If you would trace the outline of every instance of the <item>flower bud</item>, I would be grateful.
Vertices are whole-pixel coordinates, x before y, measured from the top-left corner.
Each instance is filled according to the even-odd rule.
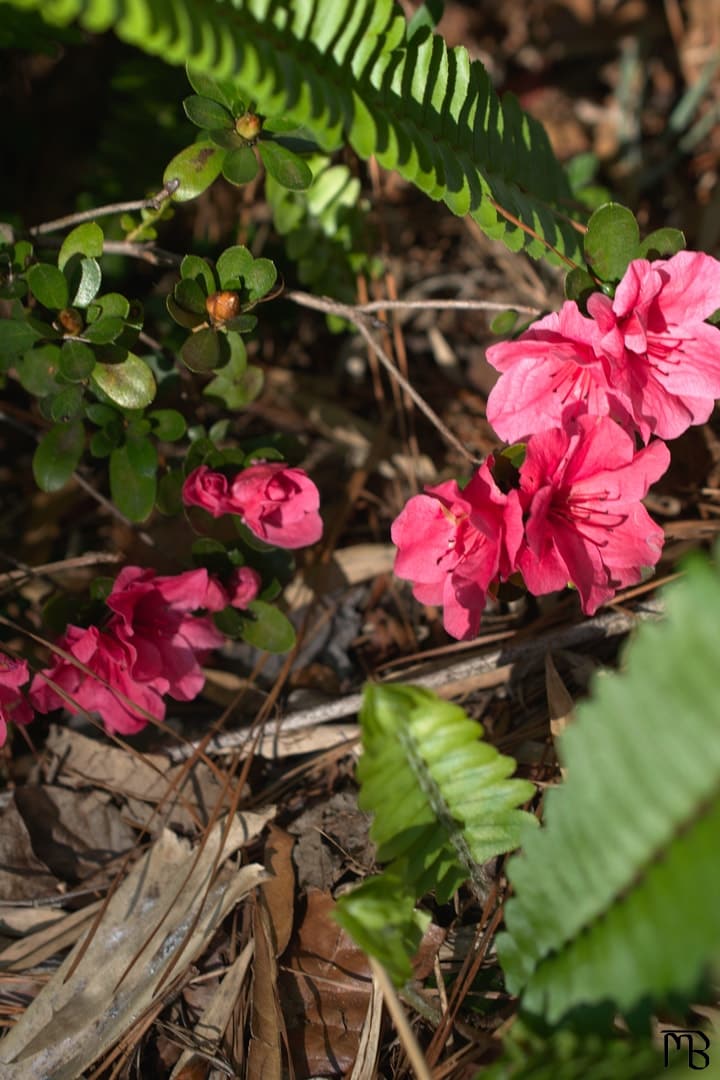
[[[58,314],[58,321],[65,333],[71,336],[76,336],[80,334],[84,328],[83,318],[78,310],[74,308],[64,308]]]
[[[240,311],[240,300],[236,292],[224,290],[216,292],[208,296],[205,303],[206,310],[210,319],[213,324],[223,324],[238,315]]]
[[[254,142],[258,137],[262,129],[263,123],[262,118],[251,112],[246,112],[237,118],[235,122],[235,132],[248,142]]]

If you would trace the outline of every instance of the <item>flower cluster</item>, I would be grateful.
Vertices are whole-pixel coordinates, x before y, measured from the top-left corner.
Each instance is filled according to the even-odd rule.
[[[230,482],[225,475],[202,465],[189,474],[183,487],[183,499],[186,504],[200,506],[216,518],[229,513],[239,516],[247,528],[260,540],[281,548],[294,549],[315,543],[321,538],[323,527],[319,511],[319,494],[317,488],[303,470],[275,462],[258,462],[247,467]]]
[[[29,675],[27,662],[23,660],[15,660],[4,653],[0,652],[0,746],[4,745],[7,737],[7,726],[10,721],[16,723],[27,724],[32,718],[32,710],[19,688],[28,681]]]
[[[394,523],[391,536],[398,549],[394,572],[414,583],[413,594],[422,602],[443,605],[445,630],[459,639],[475,636],[489,589],[518,572],[529,590],[539,596],[574,584],[585,613],[591,615],[620,588],[640,581],[643,568],[655,566],[660,557],[664,535],[641,504],[650,486],[666,471],[671,457],[664,441],[707,419],[720,393],[720,330],[704,321],[720,307],[720,262],[703,253],[681,252],[666,260],[631,262],[613,298],[595,292],[587,302],[588,318],[571,300],[514,340],[490,347],[487,360],[502,374],[488,398],[487,415],[500,437],[510,442],[526,441],[516,487],[503,493],[493,477],[493,460],[489,458],[462,491],[449,481],[412,498]]]

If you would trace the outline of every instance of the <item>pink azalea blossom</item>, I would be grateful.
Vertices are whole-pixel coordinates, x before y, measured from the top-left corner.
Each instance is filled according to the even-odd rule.
[[[29,675],[27,662],[23,660],[15,660],[4,653],[0,652],[0,746],[4,745],[7,735],[7,724],[11,721],[15,723],[27,724],[33,719],[33,713],[32,708],[21,692],[20,687],[29,680]]]
[[[34,677],[30,690],[30,701],[38,712],[45,713],[64,706],[73,714],[84,710],[98,713],[108,731],[123,734],[135,734],[145,727],[148,720],[137,711],[135,705],[159,720],[164,719],[165,705],[156,688],[136,679],[131,673],[135,656],[134,650],[109,633],[103,633],[93,626],[85,629],[70,625],[58,644],[94,673],[90,675],[69,660],[56,656],[51,667]],[[60,687],[73,702],[64,699],[46,680],[45,675]]]
[[[214,593],[206,599],[204,606],[208,611],[220,611],[229,605],[244,611],[248,606],[259,594],[262,582],[260,574],[252,568],[244,566],[234,570],[228,580],[224,583],[217,578],[210,578],[215,588]]]
[[[217,518],[233,511],[229,501],[230,486],[227,478],[224,474],[211,470],[208,466],[202,465],[191,472],[185,480],[182,491],[183,502],[187,505],[198,505]]]
[[[443,605],[443,622],[448,633],[459,639],[469,639],[477,634],[489,587],[495,580],[508,578],[514,569],[515,557],[522,538],[521,513],[517,493],[503,494],[497,486],[490,472],[493,459],[487,459],[462,492],[453,480],[425,489],[425,493],[411,498],[392,526],[392,539],[398,549],[394,569],[396,576],[413,581],[413,596],[423,604]]]
[[[681,251],[668,260],[649,261],[642,259],[631,262],[612,300],[599,292],[590,297],[587,308],[597,324],[595,351],[606,359],[612,372],[613,382],[629,402],[635,426],[646,442],[652,433],[664,439],[676,438],[690,426],[703,423],[708,419],[720,392],[720,329],[704,322],[720,305],[720,262],[704,253]]]
[[[536,595],[554,592],[571,583],[578,589],[584,613],[591,615],[620,588],[640,581],[642,568],[657,564],[664,540],[662,529],[652,521],[640,500],[647,494],[649,486],[665,472],[671,459],[666,444],[657,440],[637,453],[633,439],[610,419],[585,415],[569,420],[563,428],[532,436],[528,442],[525,460],[520,469],[520,497],[525,520],[525,537],[517,561],[529,591]]]
[[[704,322],[720,305],[720,261],[702,253],[681,251],[667,260],[634,260],[629,266],[612,299],[597,292],[588,301],[589,319],[582,315],[574,302],[567,301],[558,313],[542,318],[516,340],[495,345],[486,351],[488,360],[502,375],[488,398],[488,418],[501,438],[512,442],[562,424],[566,409],[581,401],[592,415],[610,415],[629,431],[637,431],[646,443],[652,434],[664,439],[677,437],[691,425],[706,422],[720,393],[720,329]]]
[[[165,577],[157,576],[153,570],[129,565],[120,572],[107,599],[108,605],[116,614],[107,627],[121,642],[131,647],[134,654],[132,673],[134,678],[178,700],[192,700],[201,691],[205,681],[200,663],[209,651],[223,644],[224,637],[207,616],[194,616],[190,613],[199,608],[218,610],[226,605],[222,588],[203,568]]]
[[[234,513],[239,514],[247,528],[257,537],[267,543],[281,548],[292,549],[316,543],[322,535],[323,525],[319,512],[319,494],[316,486],[303,470],[277,462],[259,462],[251,465],[236,476],[231,487],[231,498]]]

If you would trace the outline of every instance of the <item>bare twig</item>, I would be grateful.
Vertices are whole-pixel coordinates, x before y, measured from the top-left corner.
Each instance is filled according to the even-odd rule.
[[[377,327],[379,322],[372,316],[364,313],[360,307],[344,304],[325,297],[318,297],[299,291],[286,292],[286,297],[299,305],[330,314],[334,314],[346,319],[354,324],[363,338],[391,377],[406,393],[436,428],[447,442],[470,463],[478,466],[481,462],[454,435],[435,412],[404,377],[383,349],[370,330],[370,325]],[[384,324],[379,324],[384,329]]]
[[[628,633],[640,622],[658,619],[664,610],[663,602],[653,598],[632,612],[611,609],[596,616],[560,629],[555,628],[533,637],[467,658],[425,675],[398,673],[386,682],[411,682],[415,685],[439,691],[463,680],[519,662],[527,663],[544,657],[549,649],[573,649],[577,646]],[[328,723],[358,713],[362,703],[362,694],[356,693],[291,713],[279,721],[278,728],[283,734],[313,727],[318,724]],[[211,740],[201,742],[205,754],[221,753],[240,748],[246,744],[248,737],[247,729],[222,734]],[[168,756],[173,763],[185,760],[199,744],[188,743],[167,750]]]
[[[385,1003],[398,1035],[400,1042],[413,1070],[414,1076],[419,1080],[432,1080],[432,1074],[390,979],[383,966],[373,957],[369,957],[370,963],[374,978],[380,986]]]
[[[117,553],[89,552],[83,555],[36,566],[26,566],[20,563],[18,569],[0,573],[0,587],[35,576],[61,573],[103,564],[116,563],[123,561],[124,555]]]
[[[523,314],[537,316],[542,313],[540,309],[516,304],[511,302],[505,303],[479,300],[463,299],[428,298],[420,300],[382,300],[353,306],[353,310],[363,313],[372,313],[384,310],[444,310],[448,309],[504,312],[510,310]]]
[[[146,209],[158,210],[166,200],[171,197],[179,185],[179,180],[171,179],[154,196],[144,199],[108,204],[85,211],[81,211],[31,227],[29,231],[31,235],[36,236],[59,231],[70,226],[74,226],[100,217]],[[105,244],[105,250],[109,250]]]

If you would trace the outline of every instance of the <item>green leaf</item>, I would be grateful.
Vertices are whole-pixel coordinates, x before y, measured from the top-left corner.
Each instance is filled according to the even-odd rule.
[[[106,316],[101,318],[87,326],[83,333],[83,338],[92,343],[100,345],[108,344],[114,341],[118,338],[125,328],[125,324],[122,318],[115,316]]]
[[[83,452],[85,441],[85,434],[82,421],[76,420],[70,423],[57,424],[42,437],[35,451],[32,464],[34,477],[39,488],[46,492],[53,492],[65,486],[78,464]]]
[[[511,310],[501,312],[494,316],[490,323],[490,329],[493,334],[500,335],[510,334],[513,330],[517,322],[518,316],[518,312]]]
[[[175,322],[186,329],[192,329],[206,321],[206,315],[188,311],[177,303],[171,294],[166,297],[166,305],[168,312]]]
[[[60,368],[61,358],[60,349],[55,345],[48,344],[27,351],[16,366],[17,374],[20,382],[25,390],[37,397],[43,397],[57,391],[58,385],[56,377]]]
[[[182,513],[183,507],[182,490],[184,482],[184,476],[181,469],[168,471],[159,478],[158,482],[156,500],[156,508],[163,514],[167,516],[175,516]]]
[[[128,319],[132,322],[135,317],[131,318],[131,305],[125,296],[119,293],[112,292],[96,297],[87,310],[87,322],[92,323],[103,317],[118,317],[124,320]],[[140,325],[143,317],[140,317]]]
[[[303,159],[274,140],[260,140],[257,145],[262,161],[267,171],[279,184],[291,190],[303,190],[309,187],[312,182],[312,173],[307,163]]]
[[[425,0],[414,13],[408,24],[408,39],[412,39],[417,31],[426,27],[430,29],[434,29],[440,21],[443,15],[444,7],[444,0]]]
[[[684,579],[664,591],[666,617],[660,624],[641,623],[625,651],[619,671],[596,680],[592,699],[579,706],[577,719],[562,735],[558,749],[568,774],[563,786],[546,792],[544,829],[524,838],[523,853],[509,861],[508,871],[515,893],[505,906],[507,932],[496,940],[510,993],[523,995],[523,1007],[553,1023],[571,1009],[610,1003],[613,1012],[629,1013],[641,1002],[663,1001],[671,992],[676,1013],[693,1000],[701,974],[720,954],[720,906],[717,902],[717,837],[720,831],[720,738],[718,734],[717,674],[720,663],[720,571],[699,557],[689,564]]]
[[[154,477],[157,470],[158,460],[157,451],[152,440],[144,436],[134,435],[128,430],[125,447],[128,461],[137,475],[145,478]]]
[[[148,419],[152,422],[155,436],[159,441],[172,442],[181,439],[185,434],[187,427],[186,422],[182,414],[173,409],[161,409],[148,412]]]
[[[219,175],[225,155],[223,151],[204,138],[179,152],[167,166],[163,175],[164,184],[178,179],[179,185],[172,195],[172,199],[179,202],[191,200],[207,189]]]
[[[573,300],[577,302],[585,302],[591,293],[598,290],[598,284],[587,271],[579,267],[571,270],[565,277],[564,286],[565,295],[568,300]]]
[[[223,251],[217,260],[216,271],[222,290],[235,290],[240,288],[244,282],[245,276],[250,270],[254,261],[253,257],[249,250],[244,245],[235,245]]]
[[[156,391],[155,379],[149,366],[136,355],[129,353],[126,360],[118,364],[97,363],[90,378],[108,398],[123,408],[144,408],[153,401]]]
[[[415,896],[403,888],[402,882],[396,882],[385,876],[376,875],[368,878],[360,885],[344,895],[332,915],[364,951],[379,960],[398,987],[407,983],[412,974],[411,959],[419,949],[422,937],[430,922],[430,915],[415,910]]]
[[[245,146],[235,149],[230,149],[226,155],[222,169],[223,176],[231,183],[239,186],[249,182],[254,179],[258,172],[258,163],[252,148]]]
[[[121,421],[121,414],[114,408],[105,404],[93,403],[86,405],[85,412],[87,418],[97,425],[103,427]]]
[[[127,445],[112,451],[110,456],[109,475],[111,496],[115,506],[133,522],[144,522],[150,515],[154,507],[157,489],[156,475],[143,475],[137,471],[131,459]]]
[[[41,336],[36,329],[23,320],[12,318],[0,318],[0,354],[9,357],[15,356],[30,348],[33,344]]]
[[[37,263],[29,268],[27,275],[28,284],[35,298],[44,306],[52,310],[58,310],[67,306],[69,302],[69,288],[67,279],[58,267],[43,263]]]
[[[223,106],[229,111],[233,111],[233,106],[236,96],[236,90],[231,80],[216,80],[204,72],[191,68],[189,63],[186,67],[186,73],[191,86],[199,95],[218,103]]]
[[[287,617],[274,606],[263,601],[255,600],[248,605],[247,614],[251,617],[245,619],[242,636],[245,641],[256,648],[273,653],[283,653],[289,651],[295,644],[296,636],[292,624]]]
[[[618,281],[623,275],[630,261],[638,257],[639,237],[639,228],[635,218],[631,211],[617,203],[607,203],[592,214],[584,240],[584,250],[586,261],[596,275],[603,281]]]
[[[84,389],[76,384],[64,388],[51,399],[50,406],[50,417],[55,422],[67,422],[75,419],[82,413]]]
[[[668,227],[658,229],[651,233],[640,243],[637,257],[650,259],[670,257],[686,247],[685,235],[678,229]]]
[[[233,119],[227,108],[207,97],[200,95],[193,95],[183,100],[183,108],[189,120],[201,128],[209,130],[216,129],[233,128]]]
[[[91,438],[89,446],[90,452],[95,458],[103,458],[108,457],[114,448],[122,444],[122,438],[113,438],[106,429],[95,431]]]
[[[59,357],[59,368],[64,378],[73,382],[85,380],[91,375],[96,363],[96,358],[91,348],[86,344],[76,339],[68,339],[63,344]]]
[[[180,271],[182,279],[192,279],[198,283],[205,297],[217,291],[217,283],[213,269],[205,259],[195,255],[186,255],[181,262]]]
[[[220,367],[228,361],[230,354],[229,346],[225,335],[212,329],[207,328],[199,330],[187,338],[180,350],[180,354],[185,364],[191,371],[200,372],[207,372]]]
[[[184,277],[175,286],[173,292],[174,299],[183,310],[206,317],[206,302],[207,296],[196,279]]]
[[[73,229],[63,240],[58,256],[58,265],[61,272],[72,256],[78,254],[92,259],[100,257],[103,252],[104,236],[102,228],[96,222],[89,222],[80,225]]]
[[[261,258],[255,260],[245,275],[245,285],[249,292],[250,301],[258,300],[269,292],[275,284],[277,277],[277,271],[275,266],[269,259]]]
[[[78,259],[75,255],[68,263],[68,274],[70,281],[70,291],[72,295],[72,304],[79,307],[85,307],[93,301],[97,294],[102,282],[102,273],[99,263],[93,258],[84,258]]]
[[[667,1075],[669,1080],[681,1080],[681,1076],[687,1077],[687,1053],[683,1074],[663,1072],[663,1055],[648,1037],[640,1038],[629,1035],[620,1036],[617,1032],[578,1032],[561,1028],[543,1035],[537,1033],[521,1018],[515,1020],[503,1041],[503,1056],[481,1072],[482,1080],[611,1080],[656,1080]]]

